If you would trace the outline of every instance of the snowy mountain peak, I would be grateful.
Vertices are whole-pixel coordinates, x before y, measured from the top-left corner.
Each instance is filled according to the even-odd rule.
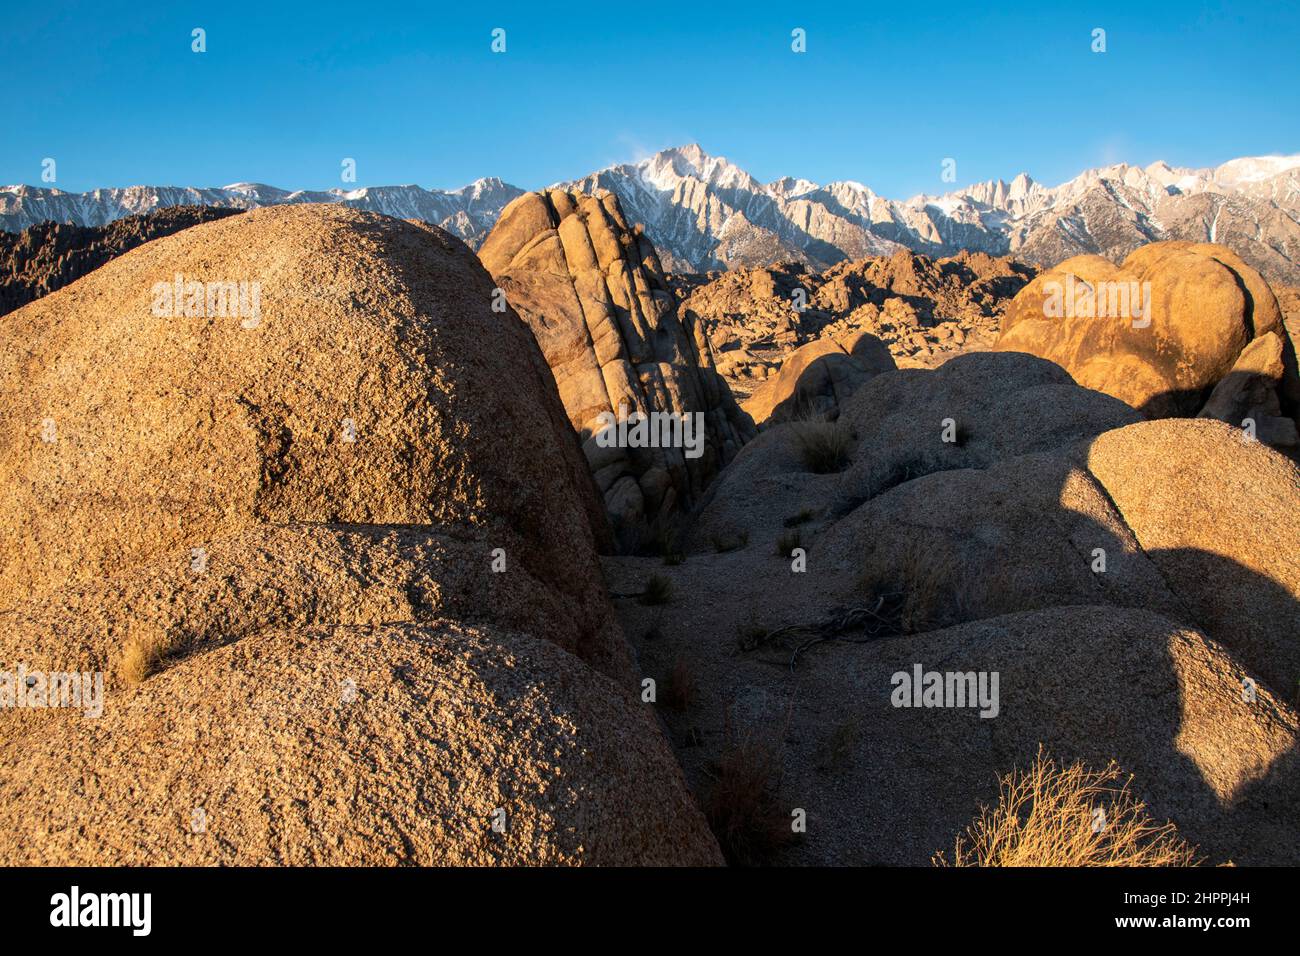
[[[801,260],[816,266],[908,249],[945,256],[963,249],[1016,256],[1031,262],[1052,263],[1083,251],[1119,258],[1143,243],[1165,238],[1224,242],[1267,275],[1300,283],[1300,155],[1243,157],[1209,169],[1190,169],[1159,161],[1143,167],[1121,163],[1087,170],[1056,187],[1046,187],[1021,172],[1010,181],[991,179],[939,196],[920,195],[902,201],[881,197],[862,183],[845,179],[825,185],[791,175],[763,184],[733,163],[692,143],[660,151],[639,161],[611,166],[555,187],[584,192],[608,190],[617,196],[629,221],[642,223],[669,270],[695,271]],[[285,202],[340,202],[393,216],[436,223],[474,245],[482,241],[505,205],[524,192],[492,176],[446,192],[407,185],[291,192],[261,183],[242,182],[219,188],[141,186],[76,193],[35,186],[0,187],[0,227],[13,232],[45,220],[98,226],[124,216],[184,203],[242,208]]]
[[[766,189],[771,195],[786,198],[792,198],[816,191],[821,187],[813,182],[802,178],[784,177],[766,185]]]
[[[1259,182],[1284,174],[1300,166],[1300,154],[1288,156],[1272,156],[1248,157],[1231,160],[1214,169],[1214,179],[1221,185],[1234,185]]]
[[[1160,238],[1219,239],[1232,232],[1238,252],[1267,274],[1300,277],[1300,182],[1300,157],[1268,157],[1235,161],[1217,170],[1190,170],[1159,161],[1145,168],[1122,163],[1087,170],[1056,187],[1045,187],[1022,171],[1011,180],[993,179],[940,196],[923,195],[900,201],[881,198],[863,184],[846,179],[824,186],[790,175],[763,185],[725,158],[712,156],[696,143],[661,151],[637,163],[612,167],[560,186],[578,190],[608,189],[618,196],[628,218],[643,223],[669,269],[694,271],[768,264],[779,259],[803,260],[816,266],[905,248],[946,256],[962,249],[1016,255],[1033,262],[1053,262],[1084,251],[1119,258],[1139,245]],[[1204,204],[1226,194],[1235,196],[1231,212]],[[1224,227],[1228,218],[1237,220],[1228,231]]]
[[[1036,184],[1025,172],[1021,172],[1013,179],[1008,192],[1008,198],[1012,200],[1020,200],[1028,197]]]
[[[731,163],[724,157],[708,155],[697,143],[666,149],[636,164],[643,180],[665,191],[672,191],[681,179],[689,178],[717,188],[754,187],[762,188],[748,173]]]
[[[117,219],[175,205],[202,205],[246,209],[284,203],[337,202],[376,212],[435,223],[473,244],[483,239],[505,205],[524,191],[493,178],[478,180],[455,191],[427,190],[413,184],[345,189],[289,191],[262,183],[241,182],[218,188],[136,186],[71,194],[50,188],[24,186],[0,188],[0,228],[16,232],[42,221],[67,222],[88,226],[100,226]]]
[[[665,155],[682,160],[696,175],[700,175],[699,171],[715,159],[708,155],[698,143],[691,143],[680,147],[667,149],[663,151]]]

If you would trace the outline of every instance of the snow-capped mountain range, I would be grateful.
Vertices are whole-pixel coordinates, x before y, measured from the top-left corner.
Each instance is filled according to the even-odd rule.
[[[1169,239],[1224,242],[1271,278],[1300,284],[1300,155],[1241,158],[1207,169],[1174,168],[1161,161],[1145,167],[1122,164],[1088,170],[1058,187],[1045,187],[1022,173],[1009,182],[995,179],[936,196],[922,195],[901,201],[883,198],[859,182],[843,181],[822,185],[794,177],[763,184],[739,167],[693,144],[661,151],[640,162],[612,166],[556,186],[581,191],[608,189],[617,194],[629,219],[642,223],[669,270],[700,271],[800,260],[815,266],[907,248],[935,255],[950,255],[961,249],[1011,255],[1046,265],[1089,251],[1117,260],[1144,242]],[[427,190],[415,185],[294,193],[258,184],[239,184],[218,189],[142,186],[77,194],[30,186],[0,187],[0,228],[13,232],[45,219],[95,225],[167,205],[198,203],[246,208],[280,202],[340,202],[391,215],[437,223],[477,247],[505,205],[524,191],[496,179],[482,179],[455,191]]]
[[[1300,281],[1300,156],[1240,158],[1211,169],[1174,168],[1160,161],[1144,168],[1121,164],[1090,170],[1055,188],[1045,187],[1022,173],[1010,181],[987,181],[938,196],[922,195],[903,201],[886,199],[860,183],[845,180],[823,185],[789,177],[765,185],[723,158],[710,156],[694,145],[663,151],[639,163],[612,166],[566,185],[586,191],[604,187],[617,193],[629,217],[642,222],[670,268],[699,270],[765,264],[778,259],[800,259],[818,265],[906,248],[943,256],[965,249],[1012,255],[1046,265],[1085,251],[1117,259],[1145,242],[1172,238],[1225,243],[1269,275]]]
[[[258,183],[240,183],[218,188],[134,186],[77,193],[23,185],[0,187],[0,229],[15,232],[39,222],[50,220],[86,226],[101,226],[116,219],[174,205],[207,205],[245,209],[284,203],[336,202],[405,219],[418,219],[444,227],[477,247],[507,204],[525,191],[494,178],[483,178],[457,190],[428,190],[415,185],[359,188],[354,190],[290,191]]]

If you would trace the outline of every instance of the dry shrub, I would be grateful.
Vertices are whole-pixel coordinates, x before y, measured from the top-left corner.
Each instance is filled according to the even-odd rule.
[[[848,427],[839,421],[813,420],[796,421],[793,425],[795,441],[803,463],[808,470],[817,474],[827,474],[843,471],[849,463],[849,453],[853,438]]]
[[[1079,761],[1063,768],[1041,749],[1029,771],[1014,771],[1000,780],[1000,801],[995,808],[982,807],[979,817],[957,838],[951,864],[941,850],[932,858],[936,866],[1045,867],[1125,866],[1194,866],[1200,863],[1195,850],[1177,832],[1172,823],[1157,824],[1129,789],[1132,776],[1124,778],[1114,760],[1102,771],[1087,770]],[[1104,810],[1104,825],[1098,826],[1097,809]]]
[[[912,540],[887,570],[868,572],[861,581],[870,602],[880,601],[880,615],[890,618],[899,634],[916,634],[943,628],[968,618],[970,599],[966,578],[961,569],[953,567],[940,557],[945,551],[924,540]]]
[[[157,671],[165,658],[181,649],[185,642],[182,637],[162,631],[151,631],[131,637],[124,646],[118,668],[118,673],[126,686],[135,686]]]
[[[944,612],[949,590],[956,583],[950,570],[934,560],[934,554],[914,543],[903,554],[903,566],[900,570],[904,585],[903,598],[899,614],[901,630],[905,633],[923,633],[952,623]]]
[[[802,532],[796,528],[783,532],[777,539],[775,546],[775,556],[786,558],[790,557],[794,549],[802,547]]]
[[[664,681],[663,690],[659,698],[665,707],[677,713],[684,712],[694,704],[698,697],[699,686],[693,668],[683,659],[677,659]]]
[[[728,862],[737,866],[758,866],[770,862],[776,851],[794,840],[790,812],[779,803],[780,758],[776,747],[752,735],[728,745],[717,763],[713,785],[704,802],[706,817]]]
[[[663,575],[651,574],[647,580],[645,586],[638,599],[642,605],[653,606],[666,604],[672,599],[673,585],[671,580]]]

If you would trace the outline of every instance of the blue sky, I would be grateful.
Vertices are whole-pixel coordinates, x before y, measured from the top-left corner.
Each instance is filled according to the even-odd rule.
[[[39,183],[42,158],[56,158],[60,189],[151,184],[219,185],[252,180],[294,189],[338,187],[341,159],[357,159],[357,186],[410,183],[447,189],[490,174],[534,188],[688,141],[731,159],[764,181],[790,174],[821,182],[852,178],[896,199],[951,188],[939,180],[942,159],[955,158],[959,184],[1022,172],[1053,186],[1087,167],[1118,161],[1204,166],[1242,155],[1300,152],[1300,4],[1182,3],[1049,5],[1043,3],[747,4],[605,3],[556,6],[500,4],[268,3],[7,4],[0,41],[0,77],[8,94],[0,144],[0,183]],[[191,29],[206,29],[207,53],[191,52]],[[807,30],[807,53],[792,53],[790,31]],[[506,54],[489,50],[494,27],[506,29]],[[1094,27],[1106,29],[1107,52],[1090,51]]]

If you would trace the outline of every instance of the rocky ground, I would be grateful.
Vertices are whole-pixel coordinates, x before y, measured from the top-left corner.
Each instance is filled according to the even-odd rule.
[[[1049,274],[1152,283],[1151,323],[1045,318],[1040,277],[1003,303],[1000,334],[926,368],[863,347],[875,337],[803,344],[743,405],[766,425],[721,475],[663,560],[608,556],[603,563],[640,667],[665,689],[664,718],[693,787],[732,861],[923,865],[997,795],[999,775],[1031,762],[1040,748],[1095,768],[1117,760],[1156,819],[1172,821],[1210,863],[1277,864],[1300,859],[1300,835],[1290,823],[1300,808],[1300,648],[1299,473],[1295,466],[1295,342],[1282,317],[1297,301],[1290,289],[1277,298],[1260,276],[1223,247],[1168,242],[1144,247],[1118,267],[1095,256],[1068,260]],[[1000,675],[1004,710],[987,719],[970,710],[899,710],[890,696],[893,677],[918,667]],[[764,271],[712,279],[703,301],[727,304],[717,315],[743,317],[745,290],[758,281],[767,315],[755,344],[797,343],[797,316],[782,308],[800,273]],[[801,390],[821,405],[808,417],[787,404]],[[790,819],[806,819],[807,831],[793,835]],[[719,318],[712,334],[736,335]]]

